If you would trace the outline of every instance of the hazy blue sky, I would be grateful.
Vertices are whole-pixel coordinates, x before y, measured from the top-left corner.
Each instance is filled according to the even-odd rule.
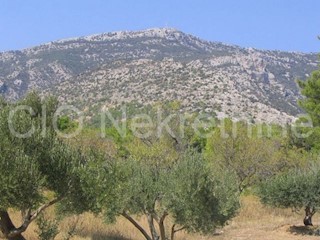
[[[90,34],[122,30],[137,30],[155,27],[173,27],[207,40],[218,41],[235,44],[246,47],[311,52],[320,52],[320,42],[317,38],[320,33],[320,0],[314,0],[185,0],[163,0],[159,1],[147,0],[136,0],[130,1],[116,0],[0,0],[0,51],[20,49],[59,39]]]

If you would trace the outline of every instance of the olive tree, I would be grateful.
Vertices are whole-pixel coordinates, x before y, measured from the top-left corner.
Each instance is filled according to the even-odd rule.
[[[105,218],[109,221],[114,222],[118,216],[122,216],[132,223],[142,234],[148,240],[155,240],[159,239],[164,240],[169,238],[173,240],[176,233],[182,230],[193,232],[210,233],[218,226],[224,225],[230,218],[234,216],[238,207],[238,192],[233,175],[224,171],[220,171],[210,168],[201,156],[201,154],[188,151],[181,157],[170,163],[162,164],[156,164],[142,159],[138,160],[131,157],[124,159],[115,160],[108,168],[106,176],[102,178],[106,183],[108,178],[112,179],[112,183],[107,186],[104,191],[99,192],[98,198],[103,206]],[[148,226],[149,230],[144,228],[135,217],[144,215],[148,221]],[[172,223],[169,229],[168,223]]]
[[[307,171],[298,170],[294,170],[277,176],[261,184],[259,188],[259,194],[263,203],[273,206],[277,207],[298,209],[305,208],[305,216],[303,221],[305,225],[312,225],[312,217],[316,212],[316,208],[320,206],[320,193],[319,189],[320,179],[320,174],[319,167],[313,167]]]
[[[64,202],[79,210],[84,209],[87,203],[89,204],[90,200],[87,194],[84,194],[80,185],[86,160],[85,156],[81,152],[74,149],[67,145],[63,140],[59,139],[53,127],[52,121],[54,118],[58,103],[56,99],[50,97],[43,100],[35,93],[31,93],[19,102],[15,103],[8,103],[2,100],[0,107],[0,195],[0,230],[4,238],[12,240],[20,240],[25,238],[21,234],[26,231],[29,225],[45,210],[49,207],[59,202]],[[15,226],[12,221],[8,212],[9,208],[21,211],[23,216],[22,222],[19,226]],[[77,204],[71,205],[76,202]]]
[[[183,230],[193,232],[211,233],[217,226],[222,226],[235,214],[238,207],[238,191],[233,173],[215,169],[212,164],[205,161],[198,148],[189,143],[194,133],[188,125],[192,117],[178,114],[179,103],[170,103],[166,105],[161,105],[149,111],[147,115],[139,115],[126,119],[127,133],[125,137],[120,135],[115,128],[107,129],[106,133],[113,138],[118,147],[118,159],[110,161],[105,171],[95,174],[101,178],[95,185],[101,186],[105,185],[105,189],[101,189],[96,197],[98,205],[102,207],[105,219],[113,223],[120,215],[131,222],[143,235],[148,240],[157,240],[174,239],[176,233]],[[141,215],[147,219],[148,225],[147,230],[137,221]],[[192,146],[198,153],[189,150]]]

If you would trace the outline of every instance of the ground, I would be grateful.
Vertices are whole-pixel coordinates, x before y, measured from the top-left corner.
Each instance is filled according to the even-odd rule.
[[[229,225],[219,230],[212,236],[191,235],[184,232],[178,233],[175,240],[266,240],[306,240],[319,239],[319,236],[311,236],[310,233],[315,231],[318,227],[307,228],[303,226],[302,220],[303,218],[303,211],[295,213],[288,209],[278,209],[262,206],[258,199],[253,196],[243,196],[241,202],[241,209],[237,217],[232,220]],[[77,222],[77,235],[71,240],[143,240],[140,233],[125,220],[120,218],[116,224],[107,226],[99,219],[90,214],[84,214],[79,217],[71,217],[64,220],[60,226],[61,232],[56,238],[56,240],[65,240],[65,233],[69,231]],[[36,228],[34,224],[25,234],[26,240],[37,240]],[[319,222],[319,218],[316,214],[313,221],[316,225]],[[14,219],[16,222],[20,217],[16,212]],[[141,218],[141,222],[146,226],[146,221]]]
[[[289,209],[285,210],[262,206],[258,199],[252,196],[247,196],[242,198],[241,202],[242,206],[240,213],[227,227],[225,227],[217,237],[212,239],[221,240],[304,240],[319,239],[319,237],[311,236],[310,233],[315,231],[318,227],[308,228],[304,227],[303,222],[303,211],[295,212]],[[316,224],[317,219],[316,215],[314,221]]]

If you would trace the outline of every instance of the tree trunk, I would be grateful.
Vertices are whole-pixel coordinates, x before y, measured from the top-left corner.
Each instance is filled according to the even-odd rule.
[[[309,206],[307,206],[305,210],[305,214],[304,223],[305,226],[313,226],[312,222],[312,218],[315,213],[316,212],[314,208],[312,208]]]
[[[14,230],[18,230],[17,229],[12,222],[10,217],[7,211],[0,210],[0,229],[6,239],[11,240],[27,240],[20,234],[15,235],[17,236],[10,236],[10,235]]]
[[[167,213],[164,213],[164,214],[161,218],[159,222],[160,235],[161,239],[162,240],[166,240],[166,232],[164,224],[164,221],[167,215]]]
[[[174,240],[175,234],[176,233],[186,229],[186,227],[182,227],[178,229],[174,228],[176,227],[176,223],[175,225],[174,223],[171,229],[171,236],[170,240]]]
[[[158,234],[154,225],[154,220],[151,214],[148,214],[147,217],[148,223],[152,237],[152,240],[159,240],[159,238]]]
[[[174,240],[175,232],[175,225],[174,223],[171,229],[171,238],[169,239]]]
[[[159,223],[160,232],[160,236],[161,240],[166,240],[165,228],[163,223]]]
[[[121,215],[124,217],[134,225],[141,233],[145,238],[147,240],[152,240],[152,239],[142,227],[130,216],[125,212],[124,211]]]

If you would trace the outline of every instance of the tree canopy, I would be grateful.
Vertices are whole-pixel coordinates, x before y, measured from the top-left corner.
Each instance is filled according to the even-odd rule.
[[[24,239],[21,234],[26,230],[31,222],[44,210],[55,203],[64,201],[73,206],[72,210],[84,210],[89,203],[88,195],[83,192],[81,187],[82,177],[81,173],[85,167],[87,159],[81,152],[71,147],[58,137],[52,123],[55,112],[58,106],[58,101],[54,98],[49,97],[42,100],[36,93],[32,93],[16,103],[12,103],[2,102],[0,108],[0,131],[1,135],[0,144],[0,229],[4,236],[9,239]],[[19,227],[15,227],[12,223],[8,213],[9,207],[23,212],[24,219]]]
[[[152,162],[130,158],[115,161],[113,167],[108,169],[113,169],[111,176],[113,180],[107,192],[100,192],[105,198],[100,198],[105,208],[105,217],[110,221],[115,221],[118,216],[123,216],[137,227],[146,239],[159,239],[164,240],[170,237],[174,240],[174,234],[180,230],[195,232],[210,233],[218,226],[224,225],[230,218],[234,216],[239,206],[238,200],[238,192],[233,174],[229,172],[212,169],[204,160],[199,153],[189,152],[182,157],[172,162],[161,165]],[[151,236],[132,216],[142,215],[147,217]],[[171,227],[171,237],[166,231],[165,221],[169,215],[173,221]],[[159,228],[154,227],[156,222]]]

